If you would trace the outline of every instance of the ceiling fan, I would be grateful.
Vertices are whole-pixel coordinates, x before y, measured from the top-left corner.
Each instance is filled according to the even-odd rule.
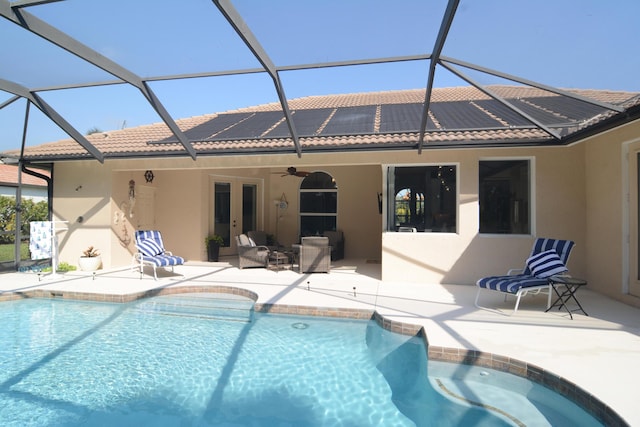
[[[306,177],[311,174],[310,173],[310,172],[303,171],[299,171],[294,167],[288,167],[286,171],[284,172],[272,172],[281,174],[282,177],[289,176]]]

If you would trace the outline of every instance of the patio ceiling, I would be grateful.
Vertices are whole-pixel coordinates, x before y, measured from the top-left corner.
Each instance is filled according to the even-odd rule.
[[[418,103],[385,105],[382,116],[412,115],[412,123],[382,122],[385,133],[414,132],[418,138],[406,147],[421,152],[431,141],[430,135],[443,130],[437,117],[448,117],[447,130],[474,132],[489,129],[535,128],[543,132],[537,144],[560,144],[574,141],[579,136],[640,117],[637,88],[624,88],[625,95],[609,98],[566,89],[493,68],[492,63],[519,72],[540,63],[536,52],[546,52],[549,58],[563,54],[576,63],[574,70],[543,64],[570,78],[544,78],[570,88],[585,66],[565,52],[571,40],[558,40],[556,46],[532,45],[530,55],[519,56],[483,42],[488,27],[506,45],[505,37],[517,38],[541,30],[535,25],[516,26],[527,18],[517,11],[508,0],[492,2],[488,11],[470,0],[409,1],[393,3],[378,1],[337,1],[299,2],[283,0],[260,4],[247,0],[116,1],[0,0],[0,33],[6,42],[0,48],[0,113],[24,101],[23,133],[15,145],[25,151],[32,105],[100,162],[106,155],[78,129],[70,104],[81,103],[85,111],[101,110],[98,88],[124,90],[112,108],[126,107],[130,95],[153,112],[170,131],[170,137],[158,142],[179,143],[182,153],[195,159],[198,153],[193,142],[263,137],[287,139],[292,151],[302,156],[301,138],[376,133],[369,124],[377,112],[359,107],[341,108],[346,117],[360,117],[355,129],[323,128],[326,135],[304,128],[310,122],[322,124],[330,113],[321,107],[297,112],[291,108],[291,92],[297,97],[338,93],[326,81],[343,78],[349,93],[362,92],[359,80],[376,74],[373,90],[423,88],[425,98]],[[279,105],[278,111],[264,112],[252,116],[261,133],[245,125],[233,135],[202,138],[200,129],[180,128],[181,107],[176,106],[176,97],[190,99],[211,98],[209,113],[236,109],[242,105],[212,101],[235,93],[259,92],[269,95],[253,98],[256,106],[269,99]],[[471,85],[488,98],[483,105],[471,107],[468,99],[439,103],[433,96],[436,87]],[[497,84],[536,89],[540,97],[508,97],[495,88]],[[634,73],[635,61],[628,68],[602,75],[602,84],[581,89],[603,89],[611,86],[617,72]],[[572,31],[594,24],[580,19],[589,8],[574,10]],[[209,136],[233,115],[231,111],[204,126]],[[542,30],[559,30],[551,15],[559,10],[548,10],[549,25]],[[491,19],[507,19],[510,29],[505,33]],[[598,36],[601,43],[620,43],[620,38]],[[465,43],[474,45],[477,56],[462,48]],[[518,58],[526,58],[533,63],[519,67]],[[513,61],[495,60],[510,55]],[[64,97],[81,93],[83,98]],[[478,108],[486,113],[478,117]]]

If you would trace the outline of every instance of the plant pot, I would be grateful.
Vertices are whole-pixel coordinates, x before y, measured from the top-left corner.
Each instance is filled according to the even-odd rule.
[[[209,241],[207,247],[208,262],[217,262],[219,258],[219,253],[220,247],[219,243],[213,241]]]
[[[102,263],[101,256],[94,257],[80,257],[78,261],[79,266],[80,270],[85,271],[95,271],[99,269]]]

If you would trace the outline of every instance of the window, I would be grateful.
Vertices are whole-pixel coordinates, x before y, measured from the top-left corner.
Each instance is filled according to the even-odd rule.
[[[324,231],[332,231],[336,230],[337,224],[337,188],[335,180],[328,174],[321,172],[314,172],[304,178],[301,184],[300,191],[300,224],[301,236],[322,235]]]
[[[480,233],[513,234],[530,234],[531,230],[530,217],[530,166],[528,160],[498,160],[494,161],[479,161],[479,207]]]
[[[441,165],[437,166],[388,167],[388,182],[389,218],[387,230],[398,231],[402,227],[414,228],[420,232],[455,232],[457,228],[457,167],[452,165]]]

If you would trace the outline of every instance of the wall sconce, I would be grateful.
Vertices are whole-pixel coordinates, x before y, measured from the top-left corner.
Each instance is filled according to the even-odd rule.
[[[151,170],[147,170],[144,174],[145,179],[147,183],[152,183],[154,178],[154,175],[152,171]]]

